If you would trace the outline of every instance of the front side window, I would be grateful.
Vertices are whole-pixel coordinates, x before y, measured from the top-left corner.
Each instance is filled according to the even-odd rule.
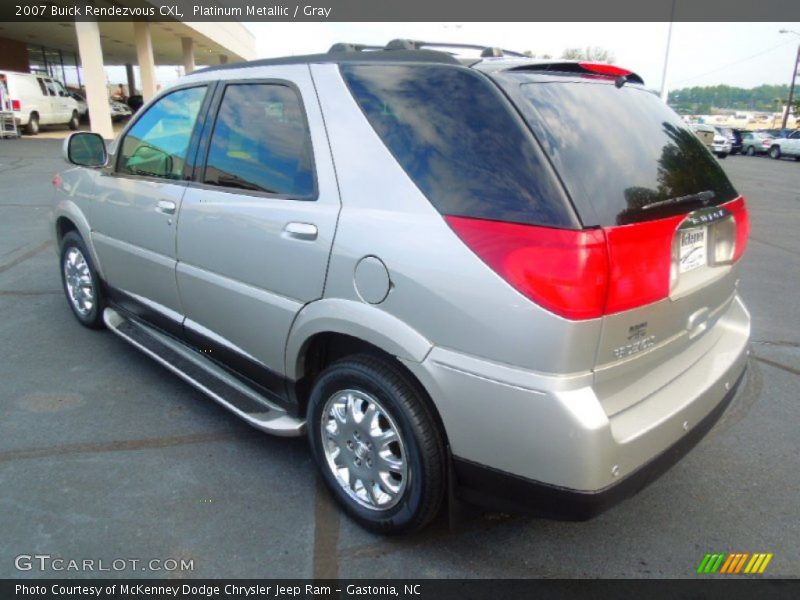
[[[212,135],[203,183],[222,187],[304,198],[312,197],[314,193],[313,156],[310,136],[302,105],[296,92],[288,86],[277,84],[231,84],[226,87]]]
[[[118,167],[118,172],[125,174],[172,179],[181,179],[191,136],[206,92],[206,87],[194,87],[173,92],[163,97],[152,106],[147,111],[128,131],[122,143]]]

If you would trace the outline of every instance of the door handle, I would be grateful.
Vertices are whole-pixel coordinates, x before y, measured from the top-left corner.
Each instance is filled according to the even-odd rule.
[[[175,213],[176,209],[176,203],[168,200],[157,200],[155,211],[165,214],[171,215]]]
[[[316,225],[308,223],[294,222],[289,222],[284,228],[284,232],[287,237],[289,237],[300,240],[312,241],[317,239],[318,231]]]

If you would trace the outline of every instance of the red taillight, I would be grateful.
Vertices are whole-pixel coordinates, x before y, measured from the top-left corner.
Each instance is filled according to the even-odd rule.
[[[651,303],[668,297],[670,289],[670,271],[672,264],[672,242],[678,227],[685,215],[678,216],[626,225],[606,228],[606,236],[608,241],[610,264],[610,282],[606,307],[606,313],[615,313]]]
[[[12,99],[11,101],[11,105],[12,111],[21,111],[21,105],[20,101],[16,99]]]
[[[603,63],[583,62],[578,62],[579,66],[587,71],[613,76],[628,76],[633,74],[633,72],[629,70],[613,65]]]
[[[517,290],[543,307],[566,318],[575,319],[589,319],[602,316],[605,300],[608,277],[608,261],[605,237],[603,230],[565,230],[460,217],[446,216],[447,222],[462,240],[490,267]]]
[[[749,216],[744,197],[740,197],[735,200],[723,205],[726,208],[733,214],[736,224],[736,239],[733,257],[733,262],[738,261],[742,256],[746,248],[750,227]]]
[[[56,173],[53,177],[52,180],[52,184],[55,188],[59,188],[61,186],[62,180],[60,174]]]
[[[767,138],[762,141],[762,146],[767,147],[769,147],[771,144],[773,140],[771,138]]]
[[[577,320],[596,318],[642,306],[667,298],[670,293],[670,272],[673,266],[673,242],[678,228],[687,215],[678,215],[673,217],[601,229],[568,230],[451,216],[444,217],[448,224],[470,249],[501,277],[524,295],[543,307],[565,318]],[[736,238],[733,261],[738,261],[744,252],[749,231],[749,220],[744,198],[740,198],[722,205],[731,212],[736,222]]]

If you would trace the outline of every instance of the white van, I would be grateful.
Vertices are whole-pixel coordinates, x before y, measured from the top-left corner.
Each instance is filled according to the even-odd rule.
[[[9,109],[13,111],[20,127],[24,127],[25,133],[33,135],[37,134],[41,125],[52,125],[65,124],[74,130],[78,128],[80,121],[78,104],[70,95],[61,82],[45,75],[7,71],[0,71],[5,77],[8,93],[5,99]]]

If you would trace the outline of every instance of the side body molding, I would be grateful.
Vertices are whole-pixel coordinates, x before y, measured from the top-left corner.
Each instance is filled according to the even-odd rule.
[[[327,332],[345,334],[362,340],[378,347],[386,352],[406,361],[422,362],[432,348],[432,343],[417,331],[399,319],[374,306],[351,300],[331,298],[313,302],[304,307],[297,316],[288,336],[286,351],[286,374],[289,379],[296,380],[303,376],[303,357],[309,341],[314,335]]]

